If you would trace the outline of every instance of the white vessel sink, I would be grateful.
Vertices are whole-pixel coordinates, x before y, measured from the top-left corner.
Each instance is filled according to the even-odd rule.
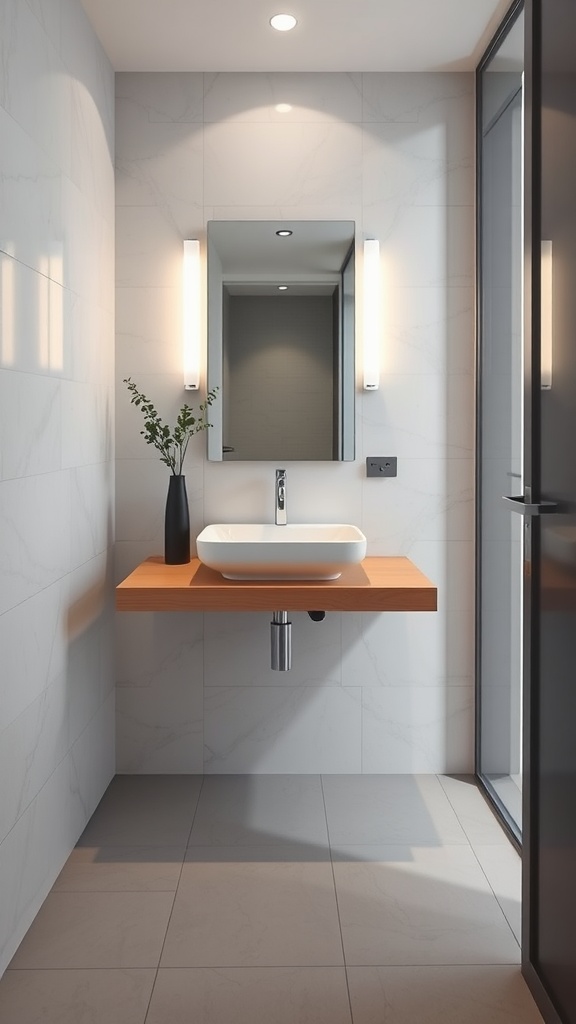
[[[345,524],[291,524],[279,526],[268,524],[214,524],[206,527],[197,537],[197,550],[199,559],[208,566],[219,571],[225,578],[242,580],[255,579],[332,580],[338,578],[345,567],[362,561],[366,553],[366,537],[356,526]]]

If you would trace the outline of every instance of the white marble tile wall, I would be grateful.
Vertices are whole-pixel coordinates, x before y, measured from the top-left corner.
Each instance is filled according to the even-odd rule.
[[[163,616],[117,616],[121,665],[118,681],[118,766],[120,771],[291,772],[432,772],[469,770],[472,762],[473,450],[473,76],[462,74],[126,74],[117,75],[117,578],[121,578],[149,553],[160,552],[167,474],[139,436],[140,421],[120,381],[130,374],[170,417],[184,400],[180,382],[180,275],[182,238],[204,237],[209,219],[354,219],[358,238],[380,238],[385,294],[382,382],[378,393],[357,393],[357,460],[352,464],[298,463],[289,464],[289,516],[295,521],[338,519],[357,523],[367,535],[369,554],[408,554],[439,586],[439,610],[436,614],[332,615],[315,625],[304,615],[293,615],[293,670],[274,674],[269,667],[269,615],[217,614],[179,617],[169,626]],[[272,519],[274,463],[209,464],[198,439],[186,467],[193,532],[209,521]],[[364,457],[376,454],[398,455],[398,479],[382,481],[365,479]],[[286,114],[276,111],[279,103],[292,105]]]
[[[109,781],[114,769],[114,689],[111,551],[113,519],[113,374],[114,260],[113,72],[77,0],[4,0],[0,6],[0,536],[0,906],[0,974],[9,961]]]

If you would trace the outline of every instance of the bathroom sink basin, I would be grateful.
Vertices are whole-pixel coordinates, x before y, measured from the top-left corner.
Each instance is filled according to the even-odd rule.
[[[291,524],[279,526],[270,524],[214,524],[206,527],[197,537],[197,550],[199,559],[208,566],[219,571],[226,579],[257,579],[332,580],[339,577],[345,566],[361,562],[366,553],[366,537],[356,526],[345,524]]]

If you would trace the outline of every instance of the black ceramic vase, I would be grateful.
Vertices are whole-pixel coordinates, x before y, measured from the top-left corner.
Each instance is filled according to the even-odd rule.
[[[184,475],[170,475],[165,515],[165,564],[183,564],[190,561],[190,528],[188,502]]]

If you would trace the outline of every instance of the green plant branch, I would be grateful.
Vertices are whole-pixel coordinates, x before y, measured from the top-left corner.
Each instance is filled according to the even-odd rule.
[[[123,380],[132,396],[131,401],[144,415],[144,429],[140,432],[146,443],[154,446],[160,453],[160,461],[167,465],[174,475],[181,475],[184,461],[190,440],[195,434],[212,426],[207,419],[208,409],[216,399],[218,388],[209,391],[204,402],[199,405],[200,416],[195,418],[193,409],[186,404],[180,409],[174,429],[163,423],[153,404],[142,392],[138,391],[136,385],[129,376]]]

